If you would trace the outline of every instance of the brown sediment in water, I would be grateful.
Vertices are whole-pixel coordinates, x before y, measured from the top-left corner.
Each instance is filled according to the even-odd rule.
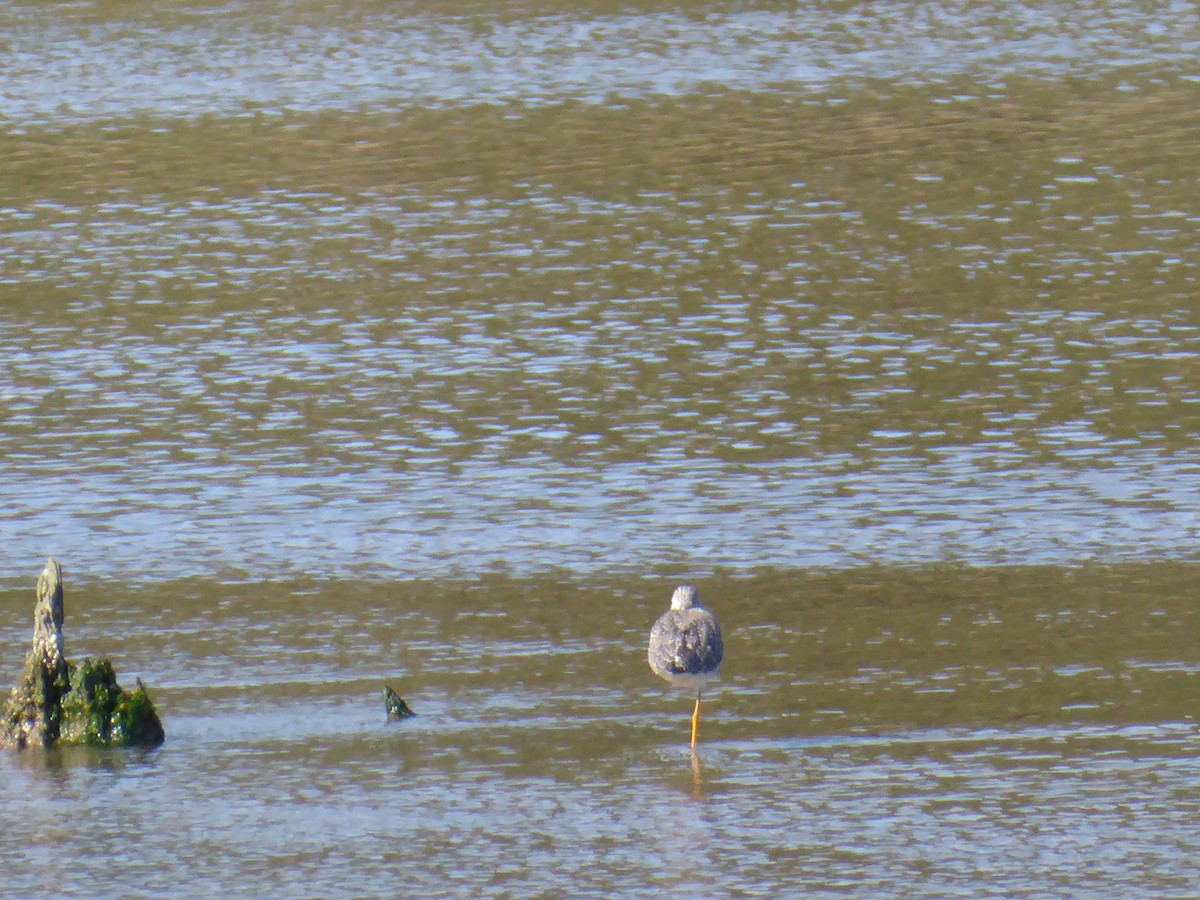
[[[588,195],[596,185],[618,190],[624,173],[631,188],[654,182],[661,188],[752,185],[779,179],[820,181],[854,176],[866,188],[916,165],[933,172],[943,165],[976,166],[999,153],[1026,160],[1065,155],[1144,156],[1148,166],[1162,166],[1192,144],[1195,88],[1181,79],[1148,72],[1136,91],[1118,91],[1118,77],[1055,81],[1011,76],[1002,86],[978,84],[966,78],[935,85],[850,85],[841,100],[835,92],[723,92],[718,95],[637,98],[606,106],[573,101],[529,107],[487,104],[449,108],[410,108],[382,112],[320,111],[174,120],[138,119],[32,127],[0,135],[0,155],[6,160],[0,181],[51,195],[66,188],[74,192],[91,182],[104,191],[145,191],[164,183],[234,193],[274,188],[336,192],[476,185],[507,192],[528,184],[553,184]],[[1137,80],[1138,72],[1121,70],[1119,81]],[[187,178],[179,181],[181,159],[185,153]]]

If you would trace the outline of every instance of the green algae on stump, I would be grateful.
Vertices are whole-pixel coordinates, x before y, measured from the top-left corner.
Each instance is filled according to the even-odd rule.
[[[157,746],[163,742],[165,735],[160,721],[145,689],[139,679],[135,691],[124,691],[117,682],[113,667],[108,660],[86,658],[79,664],[68,663],[69,690],[62,698],[62,720],[59,739],[59,745],[123,746]]]
[[[0,717],[0,746],[14,749],[74,745],[154,747],[165,741],[164,728],[140,679],[132,692],[120,688],[110,661],[85,659],[78,666],[66,661],[62,631],[64,612],[61,566],[51,558],[38,581],[34,620],[33,646],[18,684],[14,687]]]

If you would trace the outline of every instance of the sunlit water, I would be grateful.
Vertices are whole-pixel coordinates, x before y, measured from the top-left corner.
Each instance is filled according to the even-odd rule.
[[[1194,4],[1109,3],[1048,10],[1035,5],[975,4],[941,8],[906,1],[851,8],[721,9],[691,14],[640,11],[594,16],[533,4],[524,16],[519,4],[506,16],[486,4],[429,4],[425,15],[390,4],[350,4],[344,9],[290,3],[287,15],[255,3],[230,3],[165,12],[135,6],[115,21],[77,7],[74,15],[37,17],[24,5],[0,18],[7,31],[5,73],[9,88],[0,99],[0,114],[18,122],[125,116],[132,112],[189,116],[284,108],[364,109],[466,103],[550,103],[572,98],[601,103],[615,97],[714,90],[824,88],[843,80],[931,80],[970,72],[999,85],[1009,71],[1058,76],[1141,64],[1148,58],[1191,66],[1200,48]]]
[[[1189,697],[1198,670],[1188,635],[1197,624],[1185,571],[1138,566],[1064,576],[1054,568],[994,575],[968,569],[726,581],[712,585],[711,603],[725,621],[728,658],[722,683],[707,693],[697,762],[687,756],[690,698],[655,685],[642,650],[646,627],[667,599],[638,593],[640,585],[495,580],[457,587],[368,583],[216,586],[211,582],[168,583],[129,593],[115,606],[107,586],[68,593],[68,653],[110,653],[124,676],[147,679],[168,726],[168,744],[153,753],[20,754],[0,758],[0,799],[11,826],[0,846],[13,864],[5,889],[13,896],[39,895],[52,884],[67,895],[209,895],[261,884],[275,896],[647,895],[675,889],[708,896],[815,894],[963,896],[1030,894],[1188,896],[1197,882],[1195,822],[1200,740]],[[396,685],[419,716],[387,724],[380,689]],[[3,595],[6,622],[27,608],[27,591]],[[14,625],[3,630],[9,647],[28,634]]]
[[[848,210],[789,197],[738,207],[719,197],[655,231],[667,197],[630,204],[528,196],[517,202],[338,201],[323,196],[133,209],[111,202],[89,211],[44,204],[12,219],[4,260],[14,287],[31,279],[66,306],[0,322],[5,416],[1,536],[14,562],[56,552],[95,576],[144,578],[275,569],[279,574],[443,575],[483,568],[641,571],[662,561],[733,568],[831,566],[959,560],[987,564],[1166,558],[1194,553],[1200,514],[1191,441],[1200,418],[1200,326],[1172,271],[1194,284],[1195,253],[1178,246],[1185,219],[1166,207],[1121,217],[1089,248],[1081,236],[1020,251],[1039,254],[1033,274],[1051,302],[1081,302],[1056,281],[1061,268],[1094,293],[1155,292],[1122,310],[1028,308],[1038,298],[1014,292],[1011,307],[939,312],[934,299],[891,309],[885,293],[906,258],[855,247],[879,238]],[[980,226],[993,235],[940,249],[956,271],[994,268],[987,291],[1026,284],[1026,273],[988,255],[1031,238],[972,213],[922,217],[917,228],[943,241]],[[728,256],[737,280],[710,290],[684,279],[712,253]],[[1120,254],[1163,243],[1145,283]],[[836,255],[823,248],[822,221],[834,212],[843,219]],[[294,308],[296,286],[331,297]],[[755,258],[749,243],[766,230],[775,242]],[[690,246],[689,226],[706,246]]]
[[[169,740],[154,753],[17,754],[0,759],[5,895],[536,896],[1195,896],[1196,883],[1195,561],[1199,522],[1200,347],[1192,122],[1200,29],[1194,4],[1041,7],[894,3],[830,10],[721,7],[691,17],[659,6],[232,4],[173,7],[136,3],[6,6],[0,17],[0,629],[3,681],[19,672],[40,558],[54,554],[67,571],[67,654],[111,656],[123,683],[142,677],[163,714]],[[686,751],[691,699],[660,686],[644,662],[646,632],[680,579],[693,578],[724,623],[728,660],[706,700],[697,762]],[[383,721],[382,685],[394,684],[420,715],[400,724]]]

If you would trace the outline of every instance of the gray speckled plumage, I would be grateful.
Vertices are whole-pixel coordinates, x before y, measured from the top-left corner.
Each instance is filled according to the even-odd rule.
[[[680,585],[674,592],[670,609],[656,621],[651,631],[648,652],[649,665],[656,674],[677,686],[699,691],[706,682],[718,676],[723,654],[723,645],[720,627],[714,615],[700,604],[698,591],[690,585]]]

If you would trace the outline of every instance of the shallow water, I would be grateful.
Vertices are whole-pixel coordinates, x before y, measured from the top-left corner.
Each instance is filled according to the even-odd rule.
[[[1196,882],[1195,589],[1200,368],[1194,164],[1198,18],[1194,4],[1082,4],[1063,14],[1019,4],[713,5],[694,15],[665,4],[197,3],[164,7],[140,2],[5,6],[0,25],[0,605],[0,677],[15,679],[28,640],[32,587],[46,554],[66,569],[68,655],[109,655],[126,684],[141,676],[162,710],[169,741],[154,753],[68,753],[0,758],[8,894],[363,896],[703,895],[1194,896]],[[726,626],[724,681],[706,697],[698,763],[686,751],[690,698],[663,690],[644,662],[647,630],[679,580],[694,579]],[[393,683],[420,714],[404,724],[383,722],[382,685]]]
[[[1191,487],[1200,422],[1200,327],[1193,307],[1195,251],[1186,244],[1193,211],[1169,193],[1060,240],[1046,233],[1143,188],[1121,178],[1026,226],[993,210],[1012,183],[959,185],[971,207],[935,213],[910,208],[872,228],[843,200],[814,203],[804,182],[768,199],[705,191],[702,200],[642,195],[637,202],[555,198],[528,187],[516,198],[472,200],[465,190],[445,200],[312,197],[67,207],[43,202],[9,233],[6,270],[15,311],[0,327],[4,359],[4,543],[15,562],[56,551],[96,577],[173,578],[214,572],[255,578],[264,564],[280,575],[442,576],[487,567],[526,573],[557,566],[589,571],[671,566],[848,566],[867,562],[1074,563],[1193,555],[1200,502]]]
[[[194,4],[167,9],[152,3],[97,4],[84,2],[38,15],[39,4],[21,4],[0,16],[7,38],[6,78],[11,87],[0,100],[0,115],[20,122],[123,117],[135,112],[169,117],[236,114],[245,110],[311,109],[364,110],[481,103],[559,103],[570,98],[603,104],[616,98],[711,91],[824,89],[845,80],[928,81],[966,73],[999,85],[1013,72],[1059,77],[1154,62],[1190,68],[1200,47],[1195,8],[1184,1],[1147,6],[1130,2],[1074,5],[1069,11],[985,3],[938,6],[901,2],[817,9],[777,3],[707,4],[704,11],[681,12],[676,5],[538,2],[498,5],[486,2],[409,4],[391,2],[254,4],[241,2]]]
[[[106,585],[68,592],[68,654],[110,654],[121,673],[147,681],[168,725],[169,743],[153,753],[23,754],[0,759],[0,801],[17,830],[6,829],[5,856],[26,861],[10,875],[9,891],[32,895],[53,876],[66,894],[212,894],[259,883],[279,896],[590,893],[638,896],[678,888],[713,896],[817,893],[961,895],[1032,894],[1186,896],[1196,883],[1194,819],[1200,736],[1194,717],[1194,576],[1189,566],[1158,564],[1075,570],[939,568],[715,580],[709,598],[726,625],[727,664],[705,702],[696,768],[686,750],[691,699],[658,687],[643,658],[644,634],[666,601],[640,582],[576,583],[488,578],[481,583],[161,584],[114,599]],[[393,684],[419,713],[416,719],[386,724],[380,691]],[[6,622],[27,611],[27,591],[1,596]],[[26,628],[5,627],[6,646],[23,640]]]

